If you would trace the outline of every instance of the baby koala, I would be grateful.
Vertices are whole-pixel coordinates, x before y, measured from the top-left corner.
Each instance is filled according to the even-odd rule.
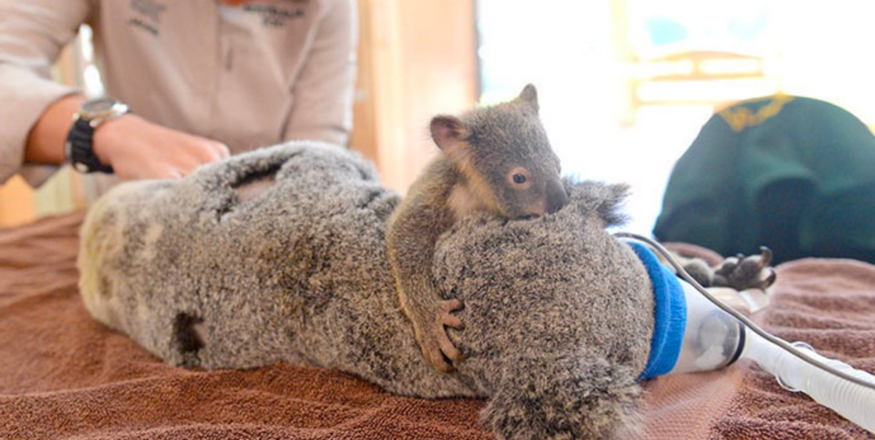
[[[460,329],[464,328],[462,321],[450,313],[463,307],[458,299],[443,300],[432,275],[433,256],[438,238],[459,220],[474,213],[488,213],[502,218],[511,219],[539,216],[557,211],[567,203],[568,198],[560,178],[560,161],[552,149],[538,115],[537,91],[530,83],[515,100],[493,106],[473,109],[458,117],[444,115],[433,118],[430,125],[431,136],[441,151],[412,186],[388,222],[386,236],[388,257],[394,275],[402,309],[413,324],[416,338],[425,357],[438,370],[448,372],[454,369],[453,364],[463,361],[464,357],[449,338],[445,326]]]

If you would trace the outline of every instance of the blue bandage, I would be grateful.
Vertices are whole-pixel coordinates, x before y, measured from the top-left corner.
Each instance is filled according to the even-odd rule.
[[[683,340],[685,330],[687,314],[685,297],[682,286],[674,273],[660,263],[657,258],[647,247],[635,242],[627,242],[642,262],[645,267],[653,285],[655,306],[654,313],[655,321],[650,354],[648,362],[639,379],[647,379],[669,373],[677,363]]]

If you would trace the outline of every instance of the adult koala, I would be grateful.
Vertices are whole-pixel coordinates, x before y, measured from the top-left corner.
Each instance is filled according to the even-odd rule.
[[[453,373],[436,372],[421,354],[408,319],[402,314],[385,250],[384,227],[400,196],[382,186],[372,165],[344,148],[312,142],[294,142],[237,156],[201,168],[182,180],[130,182],[113,189],[93,206],[83,226],[79,260],[80,288],[86,306],[96,319],[136,340],[141,346],[172,364],[205,368],[245,368],[280,362],[336,369],[355,374],[394,393],[429,398],[453,396],[487,397],[489,401],[481,420],[502,439],[610,438],[634,422],[639,378],[649,359],[654,328],[654,298],[647,270],[631,248],[604,231],[620,220],[615,209],[627,191],[624,186],[565,182],[570,202],[558,212],[534,219],[508,221],[482,216],[469,217],[442,236],[437,245],[433,269],[440,291],[465,303],[458,315],[466,324],[465,330],[450,330],[450,336],[467,358]]]

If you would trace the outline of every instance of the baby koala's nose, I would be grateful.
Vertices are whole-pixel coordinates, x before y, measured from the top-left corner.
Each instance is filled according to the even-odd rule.
[[[556,179],[548,181],[546,188],[547,212],[550,213],[555,213],[565,206],[568,202],[568,197],[561,180]]]

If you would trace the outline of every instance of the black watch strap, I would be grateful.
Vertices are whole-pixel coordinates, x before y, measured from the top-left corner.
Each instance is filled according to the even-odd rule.
[[[77,171],[84,173],[102,172],[103,173],[113,173],[113,167],[101,163],[93,150],[93,135],[95,130],[87,120],[77,118],[68,134],[67,143],[67,156],[70,163]]]

